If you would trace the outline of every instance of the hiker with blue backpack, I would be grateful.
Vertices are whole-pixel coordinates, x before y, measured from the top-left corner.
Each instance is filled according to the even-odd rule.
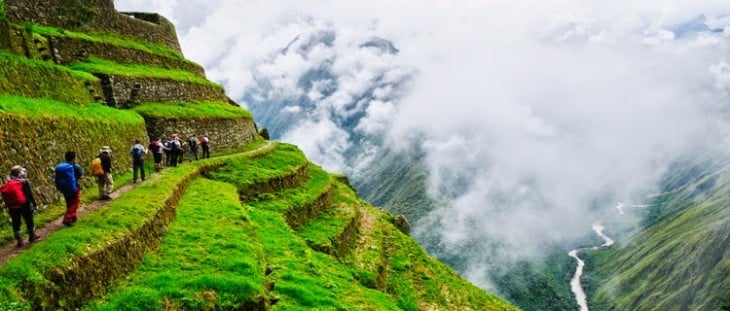
[[[21,217],[25,222],[29,238],[28,241],[32,243],[41,237],[35,231],[33,216],[37,205],[32,193],[31,186],[27,178],[26,169],[18,165],[14,165],[11,169],[5,184],[0,187],[0,192],[11,217],[14,234],[17,241],[17,247],[21,247],[25,245],[21,229]]]
[[[143,181],[145,180],[144,157],[148,152],[140,142],[140,140],[135,140],[135,142],[130,149],[130,153],[132,157],[133,167],[133,183],[137,183],[138,171],[140,171],[141,180]]]
[[[67,226],[72,226],[77,220],[77,211],[80,201],[80,188],[79,183],[81,178],[83,178],[83,170],[79,165],[75,163],[76,159],[76,154],[72,151],[65,152],[65,162],[59,163],[55,169],[55,186],[64,196],[66,203],[66,212],[63,219],[63,224]]]

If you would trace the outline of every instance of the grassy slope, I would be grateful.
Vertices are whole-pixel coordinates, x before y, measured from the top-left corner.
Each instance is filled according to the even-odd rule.
[[[589,282],[594,310],[680,310],[713,310],[720,302],[719,297],[726,297],[730,291],[730,257],[726,255],[730,248],[729,224],[730,220],[730,181],[727,170],[712,168],[698,171],[697,166],[688,166],[689,171],[670,178],[670,192],[661,199],[667,202],[650,213],[651,219],[650,226],[639,234],[615,248],[591,254],[587,262],[589,271],[595,271]]]
[[[146,117],[163,118],[248,118],[252,118],[251,113],[247,110],[240,107],[231,105],[226,102],[181,102],[179,103],[144,103],[133,108],[133,110]]]
[[[191,310],[214,309],[234,309],[254,300],[258,296],[264,294],[263,283],[264,268],[262,264],[262,251],[258,239],[257,226],[251,221],[247,211],[241,207],[235,186],[198,177],[191,183],[178,208],[175,222],[171,225],[161,243],[160,250],[147,256],[141,267],[133,274],[115,287],[109,296],[86,307],[90,310],[160,310],[169,308]]]
[[[222,90],[222,86],[216,83],[212,82],[193,73],[187,71],[167,69],[137,64],[132,65],[128,64],[121,64],[96,58],[89,58],[89,61],[73,63],[70,67],[73,70],[85,72],[110,74],[123,76],[136,77],[157,78],[188,82],[213,87]]]

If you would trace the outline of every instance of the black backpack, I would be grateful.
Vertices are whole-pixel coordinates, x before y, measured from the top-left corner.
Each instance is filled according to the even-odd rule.
[[[142,158],[143,154],[143,148],[139,145],[135,145],[132,149],[132,153],[133,159],[138,160]]]

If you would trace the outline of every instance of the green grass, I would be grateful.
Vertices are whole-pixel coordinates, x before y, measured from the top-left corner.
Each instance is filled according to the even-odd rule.
[[[271,294],[281,298],[280,302],[272,307],[272,310],[394,310],[399,309],[388,296],[381,292],[360,286],[347,266],[338,263],[333,257],[310,250],[302,239],[296,236],[287,225],[281,214],[260,208],[255,203],[250,205],[252,218],[259,226],[259,234],[268,264],[274,266],[274,271],[267,279],[276,283],[276,287]]]
[[[133,109],[143,116],[157,118],[191,118],[196,119],[219,118],[252,118],[252,114],[247,110],[241,107],[237,107],[225,102],[216,102],[207,101],[203,102],[190,102],[168,103],[144,103],[133,108]]]
[[[144,123],[144,119],[136,112],[127,110],[121,110],[112,108],[99,103],[92,103],[82,106],[66,104],[55,100],[47,99],[36,99],[10,95],[0,95],[0,113],[27,116],[33,118],[68,119],[92,119],[107,123],[131,123],[140,124]],[[109,118],[108,115],[114,115],[114,118]]]
[[[321,213],[314,219],[298,230],[298,234],[310,245],[314,245],[317,249],[336,249],[337,247],[334,242],[337,238],[350,224],[353,219],[358,216],[357,210],[358,208],[357,199],[351,196],[355,194],[348,187],[340,183],[335,183],[334,185],[336,200],[334,205]]]
[[[307,164],[307,160],[302,151],[295,146],[289,144],[279,143],[270,155],[264,158],[255,160],[249,159],[243,159],[227,162],[226,165],[210,173],[211,178],[234,184],[240,190],[246,189],[256,182],[275,179],[284,177],[295,171],[302,166]]]
[[[108,74],[131,77],[155,78],[164,79],[187,82],[212,87],[223,90],[222,86],[188,71],[174,70],[137,64],[121,64],[96,58],[89,58],[89,60],[84,62],[77,62],[70,65],[69,69],[93,73],[99,73]]]
[[[176,59],[187,62],[192,63],[184,58],[180,53],[164,46],[148,42],[139,41],[120,37],[112,34],[98,33],[82,33],[60,28],[32,24],[28,26],[32,32],[47,36],[65,37],[101,43],[106,43],[121,47],[134,49],[160,56]]]
[[[8,67],[10,63],[20,63],[27,66],[32,70],[36,70],[43,69],[68,73],[79,79],[93,81],[98,81],[98,78],[86,72],[74,70],[64,66],[56,65],[50,62],[17,56],[6,51],[0,50],[0,62],[9,64],[3,64],[3,67]]]
[[[258,242],[256,225],[252,223],[246,210],[241,207],[235,186],[223,183],[199,178],[191,183],[178,208],[176,218],[163,239],[159,251],[147,256],[141,266],[103,299],[88,306],[87,310],[140,310],[169,308],[191,310],[216,309],[235,309],[255,299],[257,295],[263,295],[263,271],[261,246]]]
[[[258,205],[261,208],[282,213],[294,209],[301,208],[315,201],[317,197],[323,193],[332,184],[332,180],[329,174],[316,165],[310,164],[309,169],[310,178],[305,184],[297,188],[286,189],[273,194],[274,200],[269,200],[268,197],[263,197]]]

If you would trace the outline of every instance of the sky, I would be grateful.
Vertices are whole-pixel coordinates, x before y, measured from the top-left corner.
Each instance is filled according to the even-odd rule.
[[[383,138],[388,148],[404,148],[415,143],[426,152],[429,193],[441,206],[416,224],[415,236],[439,239],[443,256],[456,255],[471,246],[470,258],[461,273],[481,287],[492,288],[487,272],[495,263],[541,255],[545,246],[574,240],[591,233],[591,225],[615,210],[616,201],[642,202],[671,162],[684,155],[713,153],[728,149],[728,109],[730,89],[730,2],[726,1],[459,1],[361,1],[115,0],[117,10],[158,12],[175,22],[185,56],[203,65],[209,78],[224,85],[229,96],[246,106],[253,93],[264,101],[279,98],[307,98],[318,106],[282,137],[301,146],[308,156],[332,171],[358,172],[343,156],[350,146],[367,142],[353,140],[332,115],[345,118],[360,112],[355,131]],[[297,83],[308,71],[326,66],[335,77],[304,88]],[[388,39],[399,50],[395,55],[361,48],[362,43],[374,37]],[[314,44],[302,51],[308,38],[321,39],[331,34],[335,39],[329,44]],[[349,103],[370,90],[374,95],[352,107]],[[300,48],[301,53],[282,53],[290,44]],[[335,94],[322,95],[329,84],[337,85]],[[301,107],[292,104],[287,112],[301,115]]]

